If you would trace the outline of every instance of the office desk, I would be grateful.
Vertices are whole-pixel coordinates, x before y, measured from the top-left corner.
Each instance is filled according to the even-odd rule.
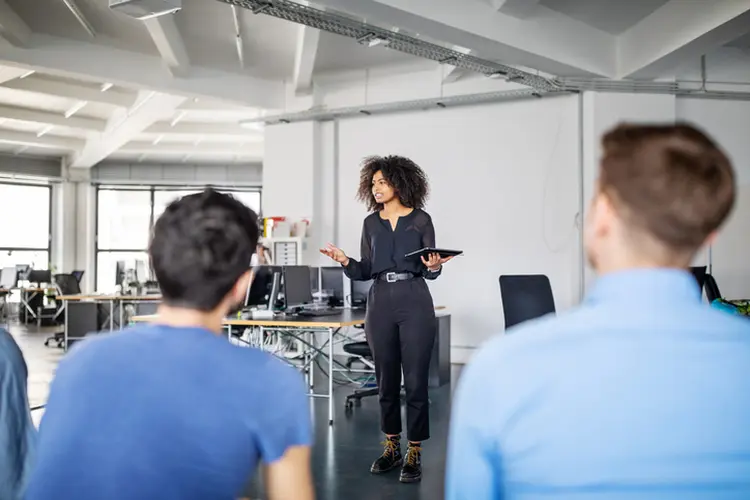
[[[334,407],[333,398],[333,386],[334,358],[333,354],[334,338],[342,328],[365,325],[365,312],[361,310],[344,309],[340,312],[331,316],[303,317],[296,316],[287,318],[283,316],[265,319],[250,319],[228,318],[223,321],[229,339],[233,328],[254,327],[261,328],[261,339],[265,328],[283,332],[302,342],[306,346],[303,371],[308,388],[308,394],[312,397],[322,397],[328,399],[329,407],[329,425],[333,424]],[[319,354],[328,359],[328,389],[326,394],[314,393],[314,386],[312,363]],[[130,319],[134,322],[149,322],[158,319],[157,314],[147,316],[137,316]],[[324,335],[328,338],[323,345],[318,347],[315,341],[315,335]]]
[[[137,296],[129,295],[80,294],[76,295],[62,295],[55,298],[63,303],[60,312],[65,314],[64,329],[64,341],[63,346],[66,351],[69,346],[69,340],[79,340],[89,333],[107,328],[103,324],[108,323],[109,331],[115,330],[114,321],[115,312],[119,312],[118,328],[122,329],[125,323],[124,306],[128,304],[136,304],[145,302],[156,303],[161,301],[161,295],[151,295]],[[104,303],[109,304],[108,316],[101,325],[98,319],[98,306]]]
[[[227,331],[227,337],[231,338],[233,328],[255,327],[260,329],[260,339],[265,329],[283,332],[302,342],[307,348],[304,357],[303,371],[308,388],[308,394],[312,397],[323,397],[328,399],[329,407],[329,424],[333,425],[333,373],[340,370],[334,369],[334,363],[347,370],[342,364],[334,360],[333,353],[334,339],[342,328],[361,326],[365,325],[365,312],[361,310],[344,309],[338,314],[330,316],[308,317],[280,317],[264,319],[249,319],[227,318],[222,322]],[[429,373],[429,387],[438,387],[450,382],[450,314],[442,307],[436,307],[437,334],[431,357]],[[319,354],[328,360],[328,390],[326,394],[316,394],[313,387],[314,383],[312,363]],[[158,320],[158,315],[147,315],[130,318],[134,322],[150,322]],[[327,337],[325,343],[319,347],[315,344],[315,335],[323,335]]]

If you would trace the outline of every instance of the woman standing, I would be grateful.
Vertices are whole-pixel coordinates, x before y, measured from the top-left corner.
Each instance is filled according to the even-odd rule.
[[[346,275],[353,280],[375,280],[368,296],[365,331],[375,362],[381,412],[381,429],[386,434],[385,451],[372,465],[371,472],[378,474],[402,466],[400,479],[403,483],[421,481],[421,442],[429,438],[428,370],[437,327],[432,297],[424,279],[435,279],[441,274],[442,265],[450,259],[434,254],[427,259],[406,258],[405,254],[427,247],[435,247],[435,233],[431,218],[423,209],[428,193],[428,180],[420,167],[407,158],[396,156],[366,158],[361,170],[358,197],[373,212],[364,221],[361,238],[361,261],[350,258],[340,249],[330,244],[320,251],[345,267]],[[405,461],[402,455],[400,437],[402,429],[400,413],[400,392],[402,368],[406,393],[408,446]]]

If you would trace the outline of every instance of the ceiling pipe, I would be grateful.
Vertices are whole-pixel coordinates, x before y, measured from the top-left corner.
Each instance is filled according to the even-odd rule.
[[[480,73],[487,76],[502,77],[520,84],[543,91],[552,91],[559,90],[553,81],[543,76],[518,69],[510,66],[480,58],[408,35],[402,32],[386,29],[357,20],[343,14],[328,10],[324,10],[286,0],[216,0],[234,7],[240,7],[249,10],[255,14],[263,14],[353,39],[355,41],[377,39],[379,44],[388,49],[395,50],[422,58]]]
[[[62,0],[63,2],[73,15],[79,23],[88,33],[92,37],[96,37],[96,33],[93,27],[75,2],[75,0]]]

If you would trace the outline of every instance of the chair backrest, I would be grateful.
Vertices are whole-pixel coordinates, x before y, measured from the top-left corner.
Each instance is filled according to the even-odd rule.
[[[54,277],[55,282],[60,291],[61,295],[77,295],[81,293],[80,285],[77,279],[71,274],[56,274]]]
[[[504,312],[505,324],[506,329],[523,322],[555,312],[554,300],[549,279],[544,275],[504,275],[499,277],[499,282]]]
[[[690,267],[690,271],[693,275],[702,293],[705,285],[706,273],[707,266],[694,266]]]
[[[707,273],[705,276],[705,284],[704,282],[706,297],[709,303],[711,303],[715,300],[721,298],[721,294],[718,287],[716,282],[713,276]]]

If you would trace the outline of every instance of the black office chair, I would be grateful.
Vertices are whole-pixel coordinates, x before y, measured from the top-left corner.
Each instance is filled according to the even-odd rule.
[[[74,274],[54,274],[54,281],[59,295],[77,295],[81,293],[79,281]],[[44,343],[45,346],[50,346],[51,343],[56,343],[58,348],[63,348],[64,340],[64,332],[58,332],[47,338]],[[56,317],[58,321],[64,322],[65,310]]]
[[[712,303],[714,300],[722,298],[720,291],[714,278],[711,274],[705,274],[705,280],[704,285],[705,289],[706,297],[709,303]]]
[[[689,269],[696,281],[702,293],[706,282],[707,272],[706,274],[707,266],[693,266],[689,268]]]
[[[346,364],[347,368],[351,368],[352,363],[357,360],[363,360],[367,366],[372,367],[373,359],[372,353],[368,344],[366,341],[348,343],[343,346],[344,351],[352,356],[348,359]],[[357,389],[351,394],[346,397],[345,408],[350,411],[354,405],[360,406],[362,398],[378,395],[378,391],[377,387],[362,389]]]
[[[538,318],[548,314],[556,312],[553,295],[548,277],[544,275],[501,275],[499,279],[506,329],[526,321]]]

